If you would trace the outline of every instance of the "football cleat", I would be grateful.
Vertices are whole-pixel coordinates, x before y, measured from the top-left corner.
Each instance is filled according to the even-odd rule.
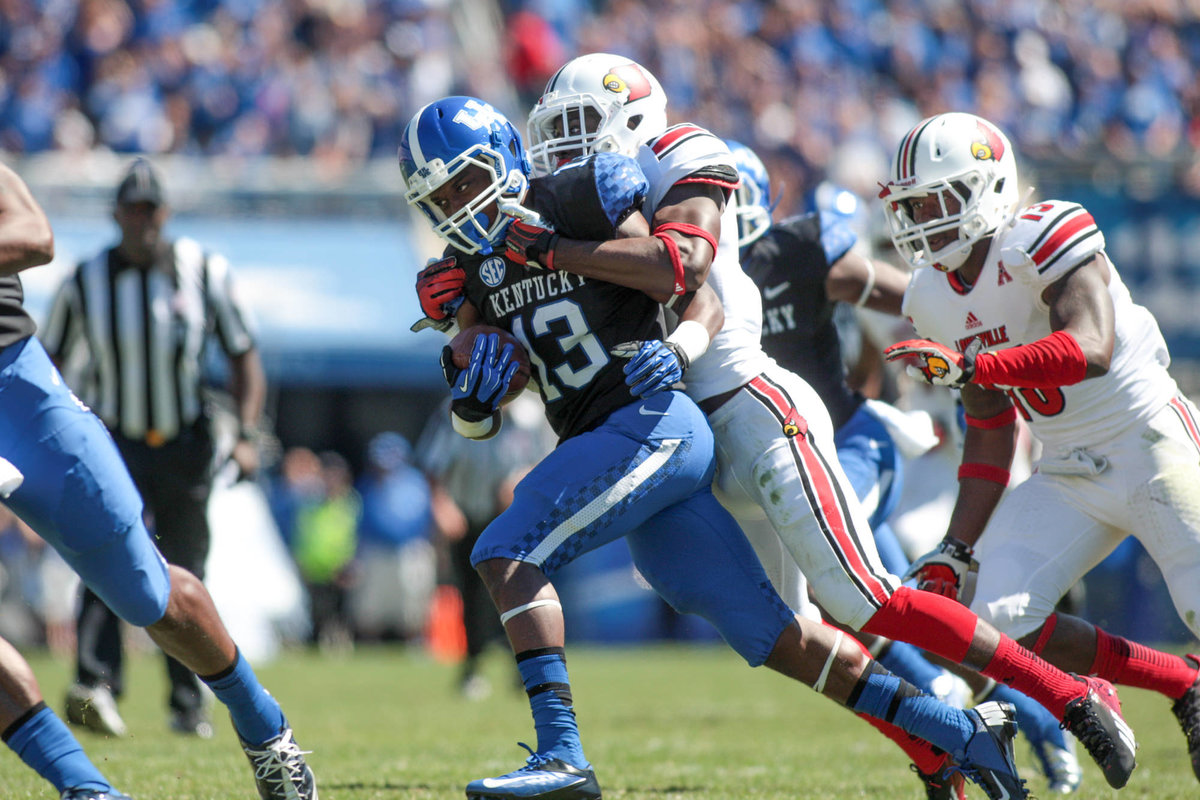
[[[950,768],[959,771],[981,787],[990,800],[1023,800],[1029,796],[1025,783],[1019,776],[1015,761],[1013,741],[1018,729],[1013,705],[1006,702],[987,702],[965,712],[975,725],[975,732],[966,744],[962,752],[955,755],[959,765]]]
[[[63,791],[59,800],[132,800],[131,797],[114,789],[110,789],[105,792],[88,789],[69,789]]]
[[[499,777],[479,779],[468,784],[465,791],[467,800],[527,800],[535,798],[539,800],[600,800],[601,791],[594,772],[591,768],[579,768],[556,758],[549,758],[534,752],[525,743],[520,744],[532,753],[524,766],[515,771]]]
[[[1177,700],[1172,704],[1172,711],[1178,720],[1186,738],[1188,750],[1194,774],[1200,781],[1200,676],[1196,682]],[[1200,664],[1200,656],[1190,655],[1186,657]]]
[[[961,771],[954,769],[949,760],[949,756],[945,756],[941,767],[928,774],[924,773],[914,764],[910,764],[910,768],[919,778],[926,790],[926,800],[966,800],[964,786],[965,782]]]
[[[1119,789],[1125,786],[1135,766],[1136,740],[1131,729],[1122,717],[1119,698],[1111,683],[1101,678],[1075,676],[1089,686],[1085,695],[1067,704],[1061,725],[1077,738],[1099,766],[1110,786]]]
[[[291,728],[286,728],[279,734],[258,748],[242,742],[242,747],[253,767],[257,787],[261,800],[319,800],[314,777],[303,756],[312,751],[302,751],[296,743]]]
[[[1047,780],[1049,794],[1070,794],[1077,791],[1082,781],[1082,770],[1075,753],[1074,738],[1064,736],[1061,744],[1050,739],[1030,740],[1033,752],[1041,769]]]
[[[109,689],[103,685],[91,687],[76,683],[70,687],[66,696],[66,716],[69,723],[85,727],[97,733],[114,737],[124,737],[128,730],[117,708],[116,700]]]

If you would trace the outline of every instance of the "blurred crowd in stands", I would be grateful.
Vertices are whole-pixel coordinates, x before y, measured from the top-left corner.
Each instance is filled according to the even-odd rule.
[[[1071,0],[1012,3],[995,0],[668,0],[652,3],[628,0],[139,0],[0,0],[0,150],[27,154],[54,149],[236,156],[306,156],[333,173],[394,156],[403,124],[422,103],[451,92],[481,95],[520,120],[554,69],[577,52],[604,51],[626,55],[651,68],[667,90],[673,119],[696,121],[765,153],[799,190],[828,175],[849,186],[878,178],[899,135],[921,116],[949,109],[971,109],[1006,128],[1025,155],[1090,162],[1098,158],[1184,158],[1178,181],[1200,195],[1200,171],[1193,154],[1200,143],[1200,6],[1186,0]]]

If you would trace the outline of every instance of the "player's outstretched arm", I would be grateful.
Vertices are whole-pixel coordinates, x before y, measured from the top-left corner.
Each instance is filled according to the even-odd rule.
[[[54,243],[52,229],[45,214],[22,179],[7,166],[0,164],[0,275],[14,275],[25,269],[48,263],[54,257]]]

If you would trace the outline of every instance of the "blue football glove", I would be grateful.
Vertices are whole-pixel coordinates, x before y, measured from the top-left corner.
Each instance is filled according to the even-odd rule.
[[[669,389],[680,380],[690,365],[688,357],[679,346],[669,341],[649,340],[620,343],[611,349],[611,355],[630,359],[624,368],[626,383],[635,397],[645,398]]]
[[[466,369],[453,370],[451,349],[448,345],[443,349],[442,360],[443,371],[451,385],[451,411],[466,422],[479,422],[490,417],[498,408],[519,365],[513,358],[514,348],[508,343],[501,349],[499,345],[499,336],[495,333],[476,337],[472,350],[469,365]]]

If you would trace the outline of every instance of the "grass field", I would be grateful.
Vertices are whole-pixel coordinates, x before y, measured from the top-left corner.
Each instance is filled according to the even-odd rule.
[[[807,798],[894,800],[925,797],[900,751],[859,720],[814,693],[765,670],[749,670],[729,652],[716,647],[661,647],[642,649],[573,649],[568,656],[587,755],[596,766],[606,799],[635,800],[801,800]],[[516,741],[534,742],[527,703],[513,688],[512,666],[500,652],[492,653],[486,669],[497,690],[486,700],[469,703],[455,693],[455,668],[398,648],[361,650],[340,658],[293,652],[260,669],[262,680],[283,703],[317,774],[322,800],[418,800],[461,797],[467,780],[510,771],[524,760]],[[219,800],[256,798],[248,765],[223,718],[212,741],[190,740],[167,731],[163,671],[159,659],[141,654],[131,664],[129,693],[121,705],[132,736],[116,741],[80,732],[85,747],[109,777],[137,800]],[[1125,713],[1139,736],[1139,768],[1121,793],[1109,789],[1095,766],[1084,755],[1085,782],[1077,798],[1195,798],[1200,792],[1189,765],[1178,726],[1165,699],[1141,690],[1124,690]],[[7,751],[0,754],[0,799],[53,798],[51,789]],[[49,703],[59,710],[72,667],[34,653],[31,659]],[[1018,760],[1035,796],[1046,791],[1025,744],[1018,742]]]

